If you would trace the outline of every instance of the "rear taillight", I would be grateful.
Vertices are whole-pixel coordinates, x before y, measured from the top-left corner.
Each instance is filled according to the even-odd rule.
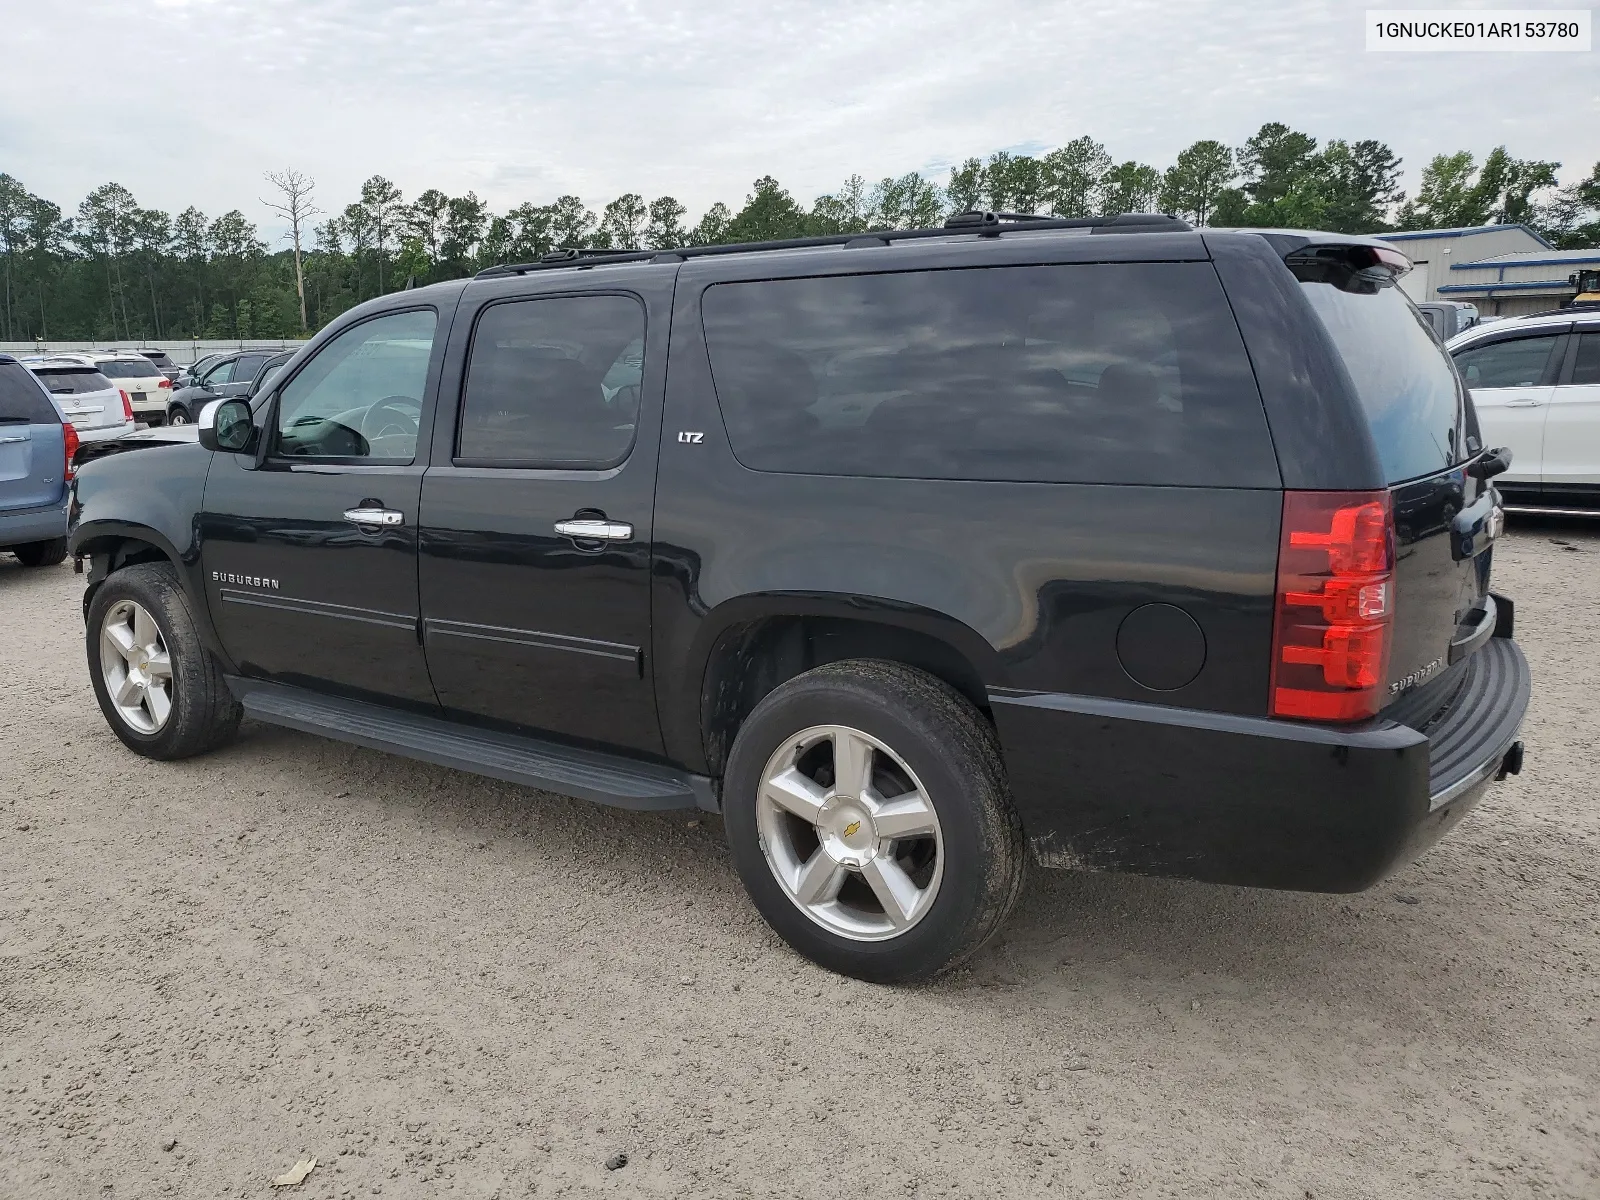
[[[1390,651],[1394,601],[1394,546],[1391,499],[1387,492],[1284,492],[1282,529],[1278,564],[1271,687],[1272,716],[1325,721],[1347,721],[1368,718],[1380,710]]]
[[[158,389],[162,388],[171,389],[173,385],[171,380],[164,377],[158,382]]]
[[[131,422],[135,419],[129,395],[126,390],[118,389],[122,402],[124,418],[125,422]]]
[[[63,425],[64,441],[64,481],[69,482],[74,478],[74,460],[80,446],[80,438],[75,428],[69,423]]]

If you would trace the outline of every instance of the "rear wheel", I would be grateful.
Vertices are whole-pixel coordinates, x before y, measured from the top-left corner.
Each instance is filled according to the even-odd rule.
[[[180,406],[172,406],[166,416],[166,423],[173,426],[192,424],[192,417],[186,409]]]
[[[1013,905],[1023,871],[1022,841],[994,734],[980,713],[953,689],[924,673],[895,663],[860,660],[827,665],[790,680],[761,701],[739,732],[724,779],[723,817],[737,867],[751,898],[770,924],[799,952],[832,970],[877,982],[902,982],[928,977],[969,957],[996,931]]]
[[[210,750],[232,739],[242,717],[241,707],[229,692],[221,668],[201,640],[195,620],[174,568],[164,563],[140,563],[113,573],[97,591],[88,611],[87,645],[88,663],[97,700],[113,732],[136,753],[155,759],[181,759]]]
[[[68,544],[65,537],[13,546],[11,551],[24,566],[33,567],[52,566],[60,564],[67,556]]]

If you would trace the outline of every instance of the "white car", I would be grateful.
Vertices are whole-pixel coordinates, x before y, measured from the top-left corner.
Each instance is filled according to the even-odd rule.
[[[138,353],[131,352],[90,352],[82,355],[119,388],[128,393],[135,419],[150,425],[163,425],[172,392],[172,383],[155,364]]]
[[[1600,509],[1600,308],[1574,308],[1476,326],[1446,344],[1472,396],[1485,447],[1510,447],[1512,454],[1511,470],[1495,479],[1512,511]]]
[[[22,360],[46,388],[65,420],[69,421],[77,432],[80,444],[95,443],[119,437],[136,429],[135,419],[128,394],[105,376],[86,355],[56,355],[27,358]]]

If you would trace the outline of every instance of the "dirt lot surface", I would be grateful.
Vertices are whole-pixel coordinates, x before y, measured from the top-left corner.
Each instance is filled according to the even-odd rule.
[[[1579,525],[1519,527],[1498,550],[1496,586],[1516,596],[1519,636],[1537,672],[1525,774],[1502,785],[1422,862],[1358,897],[1275,894],[1136,878],[1035,872],[1003,937],[966,970],[918,990],[874,987],[831,976],[790,954],[745,903],[715,820],[611,811],[252,723],[228,751],[173,766],[141,761],[113,739],[93,701],[83,662],[79,576],[0,561],[0,624],[10,631],[0,685],[0,1196],[811,1196],[1600,1197],[1600,824],[1596,772],[1600,536]],[[318,1166],[299,1188],[273,1193],[268,1180],[310,1155]]]

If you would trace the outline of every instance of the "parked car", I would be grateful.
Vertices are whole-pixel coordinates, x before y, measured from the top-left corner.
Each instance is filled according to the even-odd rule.
[[[1499,484],[1512,511],[1594,511],[1600,508],[1600,310],[1566,309],[1479,326],[1452,340],[1448,348],[1472,396],[1484,442],[1509,447],[1512,465]]]
[[[30,371],[11,355],[0,354],[0,550],[10,551],[24,566],[48,566],[60,563],[67,554],[67,498],[73,458],[78,449],[78,436],[72,424],[61,416],[50,395]]]
[[[1067,221],[963,214],[945,228],[790,243],[572,256],[384,296],[340,316],[254,397],[210,403],[196,424],[105,444],[76,481],[72,550],[92,559],[84,602],[92,683],[110,728],[139,755],[179,759],[226,743],[244,715],[489,776],[630,808],[720,811],[736,868],[759,911],[796,950],[833,969],[873,980],[917,979],[963,959],[996,930],[1017,895],[1023,862],[1335,893],[1369,887],[1435,841],[1522,757],[1518,733],[1532,686],[1508,599],[1489,590],[1502,456],[1479,444],[1457,372],[1395,280],[1409,262],[1385,243],[1337,234],[1204,230],[1158,215]]]
[[[222,357],[207,367],[200,382],[175,392],[167,410],[167,423],[177,425],[192,423],[205,404],[222,397],[237,396],[249,397],[280,367],[293,357],[293,351],[274,352],[247,352]]]
[[[46,388],[62,414],[76,429],[81,443],[88,444],[122,436],[135,430],[135,423],[129,395],[99,371],[92,361],[82,356],[68,354],[25,358],[21,360]]]
[[[172,382],[148,359],[136,353],[84,352],[81,357],[128,394],[135,420],[158,425],[164,420],[168,401],[172,393]]]
[[[111,352],[120,355],[136,355],[148,359],[171,382],[175,384],[182,374],[182,370],[165,351],[153,348],[139,348],[126,350],[115,350]]]

